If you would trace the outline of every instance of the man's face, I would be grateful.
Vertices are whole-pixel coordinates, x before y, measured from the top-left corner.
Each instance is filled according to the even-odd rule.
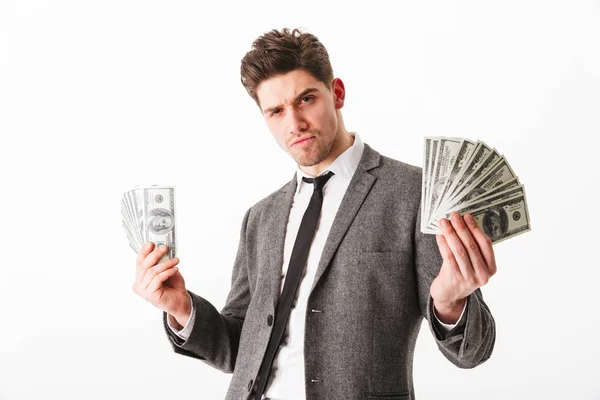
[[[298,69],[282,75],[276,76],[262,82],[257,89],[259,104],[264,118],[271,132],[282,149],[288,153],[300,166],[312,166],[320,163],[328,156],[335,140],[338,128],[338,121],[336,110],[342,107],[344,102],[344,87],[340,79],[336,78],[332,84],[332,92],[324,84],[305,70]],[[307,139],[297,143],[299,139]]]

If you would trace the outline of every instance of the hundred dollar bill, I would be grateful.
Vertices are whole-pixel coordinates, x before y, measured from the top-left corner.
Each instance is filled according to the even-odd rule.
[[[495,194],[491,196],[487,196],[482,198],[476,202],[471,203],[470,205],[466,205],[458,209],[454,210],[447,210],[445,217],[448,219],[453,212],[457,212],[462,215],[486,207],[492,207],[502,202],[512,198],[525,195],[524,188],[523,184],[519,186],[502,191]]]
[[[123,226],[126,232],[129,242],[129,246],[137,253],[139,253],[140,248],[141,248],[137,242],[132,238],[129,228],[123,222]]]
[[[531,230],[530,222],[530,218],[527,206],[525,193],[502,201],[492,206],[487,206],[470,212],[480,228],[488,235],[494,244],[498,243]]]
[[[427,196],[427,201],[425,207],[425,213],[424,218],[426,222],[428,221],[428,217],[431,211],[430,206],[432,200],[434,187],[434,181],[435,177],[434,175],[442,157],[442,137],[436,137],[433,142],[431,164],[429,171],[428,181]],[[427,229],[427,223],[425,228]]]
[[[445,137],[441,137],[439,143],[438,152],[429,183],[430,190],[430,194],[428,202],[426,206],[427,214],[427,220],[429,220],[429,215],[433,212],[433,207],[437,202],[442,193],[442,189],[448,178],[452,165],[456,159],[462,143],[462,139],[458,138]]]
[[[501,157],[500,159],[488,168],[485,163],[479,168],[488,170],[478,175],[481,175],[476,179],[476,175],[473,176],[471,181],[467,182],[464,189],[451,202],[451,207],[453,208],[459,206],[475,196],[488,191],[516,177],[514,172],[504,157]]]
[[[128,219],[128,213],[124,210],[124,206],[122,206],[122,224],[125,230],[131,247],[138,253],[141,247],[141,243],[138,239],[135,234],[133,234],[134,231]]]
[[[483,142],[479,141],[470,158],[466,162],[464,168],[460,172],[448,190],[443,202],[445,206],[449,205],[449,200],[453,198],[457,193],[457,189],[461,187],[466,180],[471,177],[488,157],[493,150]]]
[[[134,202],[132,193],[128,192],[124,194],[122,201],[122,213],[123,219],[126,224],[129,228],[130,237],[134,238],[134,242],[135,246],[139,249],[143,243],[140,230],[136,228],[137,225]]]
[[[474,182],[478,182],[481,177],[486,175],[503,157],[494,149],[492,150],[485,159],[460,185],[456,187],[452,196],[446,201],[446,206],[452,206],[456,204],[458,200],[464,197],[473,186]]]
[[[465,202],[459,205],[448,210],[447,213],[450,212],[457,211],[458,209],[466,207],[478,202],[486,201],[488,198],[506,190],[517,187],[521,185],[517,176],[502,184],[495,187],[487,191],[483,189],[479,188],[474,189],[470,191]]]
[[[430,191],[431,187],[430,183],[431,181],[431,172],[433,168],[434,162],[436,156],[439,143],[439,138],[435,137],[429,137],[430,142],[431,142],[429,151],[427,154],[427,173],[425,176],[425,197],[421,200],[424,204],[424,211],[421,217],[422,228],[425,228],[427,224],[427,219],[426,217],[429,210],[428,210],[427,206],[430,195]]]
[[[143,194],[143,215],[144,219],[143,230],[145,238],[145,242],[152,241],[157,246],[163,245],[168,245],[168,252],[158,261],[161,262],[175,257],[176,251],[175,196],[175,186],[151,186],[140,189]]]
[[[439,222],[441,218],[449,218],[453,212],[487,215],[486,219],[478,222],[495,243],[531,229],[524,188],[516,175],[504,157],[495,149],[480,141],[473,142],[466,139],[442,137],[425,137],[423,160],[423,169],[420,211],[421,222],[420,226],[421,232],[427,234],[442,233]],[[500,208],[506,213],[508,209],[504,206],[515,206],[508,211],[517,211],[510,214],[511,220],[505,219]],[[520,218],[525,218],[524,226],[517,225]],[[501,234],[502,230],[508,230]]]
[[[144,224],[145,222],[143,202],[143,189],[138,187],[133,189],[128,193],[131,201],[132,206],[133,218],[132,223],[134,226],[134,230],[135,234],[139,237],[140,242],[142,245],[147,242],[145,235],[145,231]]]
[[[422,175],[421,200],[421,229],[423,229],[426,221],[423,220],[425,209],[427,185],[427,177],[429,169],[429,164],[431,144],[432,139],[429,137],[425,137],[424,140],[423,165]]]
[[[443,201],[449,188],[465,165],[466,162],[469,158],[477,144],[474,142],[467,139],[463,139],[457,154],[450,168],[450,172],[446,175],[441,189],[441,193],[438,197],[430,213],[430,217],[435,215],[438,208]],[[430,224],[434,222],[430,220]]]
[[[139,247],[139,242],[136,237],[133,233],[133,227],[131,224],[132,218],[132,214],[126,198],[128,194],[124,193],[122,198],[121,207],[122,223],[128,237],[130,244],[135,248]]]
[[[519,195],[525,195],[524,186],[520,184],[517,178],[516,178],[485,193],[485,195],[479,196],[471,202],[465,203],[458,207],[444,211],[445,215],[437,216],[434,222],[436,233],[441,233],[441,229],[439,227],[439,217],[451,218],[450,217],[452,213],[457,212],[462,215],[481,208],[494,206],[495,204]]]

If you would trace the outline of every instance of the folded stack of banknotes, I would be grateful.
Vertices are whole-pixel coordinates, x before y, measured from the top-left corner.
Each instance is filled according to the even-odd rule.
[[[472,215],[481,229],[490,237],[494,244],[526,232],[530,230],[530,218],[523,186],[503,155],[483,142],[453,137],[425,137],[424,146],[422,185],[421,220],[421,232],[428,234],[436,234],[441,233],[439,218],[447,218],[454,212]]]
[[[175,208],[175,186],[166,186],[153,185],[149,186],[137,186],[122,195],[122,222],[131,247],[137,254],[145,243],[152,241],[156,246],[163,245],[168,245],[168,251],[158,262],[175,257],[176,251]]]

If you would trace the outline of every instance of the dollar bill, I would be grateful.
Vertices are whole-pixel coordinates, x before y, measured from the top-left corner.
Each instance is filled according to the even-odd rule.
[[[486,201],[492,196],[509,189],[517,187],[521,185],[517,176],[487,191],[484,191],[477,196],[473,191],[473,196],[470,197],[470,199],[456,207],[451,208],[446,211],[452,212],[479,202]],[[445,213],[448,214],[448,212]]]
[[[122,223],[131,248],[138,253],[143,245],[151,240],[157,247],[163,244],[168,246],[168,251],[158,262],[175,257],[177,249],[176,242],[175,197],[175,186],[166,186],[152,185],[142,187],[138,186],[123,194],[121,211],[122,217]]]
[[[420,202],[421,210],[421,215],[425,215],[425,209],[427,190],[428,187],[427,182],[427,178],[430,165],[429,161],[430,159],[431,141],[433,140],[429,137],[425,137],[424,140],[423,165],[422,177],[421,198],[421,204]],[[426,221],[421,220],[421,229],[424,229]]]
[[[499,158],[501,159],[495,161],[491,160],[492,165],[488,167],[485,163],[481,165],[479,173],[473,175],[471,179],[465,184],[465,188],[452,200],[449,201],[450,205],[449,208],[457,207],[479,195],[488,191],[493,188],[498,186],[516,177],[514,172],[504,157]],[[481,170],[486,170],[480,173]]]
[[[133,221],[133,217],[130,211],[131,210],[128,204],[127,198],[127,194],[125,193],[122,199],[121,209],[122,219],[122,223],[125,230],[131,246],[133,247],[135,251],[141,246],[140,242],[133,232],[134,232],[134,229],[130,222]]]
[[[480,141],[462,170],[461,170],[449,189],[447,194],[444,200],[444,204],[448,203],[448,200],[454,197],[458,188],[461,188],[466,180],[472,176],[475,172],[488,157],[493,150],[493,149],[488,146],[484,143]]]
[[[437,202],[442,194],[442,190],[449,176],[451,167],[455,161],[463,141],[455,138],[441,137],[439,140],[438,152],[428,184],[431,189],[428,202],[426,206],[427,214],[429,221],[429,216],[432,212],[434,206]]]
[[[448,219],[453,212],[457,212],[462,215],[486,207],[492,207],[504,201],[512,198],[518,196],[525,196],[523,184],[519,186],[507,189],[503,191],[494,194],[490,196],[484,196],[479,200],[470,204],[461,207],[455,210],[447,210],[445,217]]]
[[[444,217],[449,219],[452,213],[457,212],[462,215],[464,215],[478,209],[486,207],[492,207],[501,202],[516,196],[524,196],[524,185],[518,185],[501,191],[493,190],[494,193],[479,197],[479,199],[451,210],[446,210]],[[507,184],[502,186],[508,186]],[[439,218],[435,221],[439,221]],[[439,225],[435,226],[439,228]],[[441,230],[437,233],[441,233]]]
[[[175,187],[154,186],[142,189],[143,191],[144,226],[145,238],[146,242],[151,241],[157,246],[164,245],[168,245],[168,251],[160,261],[173,258],[176,252],[175,213]]]
[[[143,245],[147,240],[144,234],[145,231],[144,226],[143,201],[143,193],[141,188],[134,188],[129,194],[131,201],[133,209],[133,222],[135,226],[135,233],[139,238],[140,241]]]
[[[523,194],[502,201],[492,206],[485,206],[470,212],[480,228],[488,235],[494,244],[498,243],[531,230],[530,217],[526,201],[526,196]]]
[[[143,244],[143,239],[141,235],[141,232],[137,226],[138,222],[136,216],[134,196],[131,192],[124,193],[122,204],[122,214],[124,214],[124,222],[128,225],[129,229],[130,236],[134,239],[133,244],[139,249]]]
[[[485,209],[494,210],[503,218],[498,208],[516,199],[520,199],[520,206],[524,211],[511,214],[512,221],[508,229],[509,233],[493,241],[498,242],[504,238],[517,236],[517,220],[523,215],[526,220],[525,231],[529,230],[529,219],[524,188],[504,156],[495,149],[480,141],[473,141],[462,138],[453,138],[441,136],[427,136],[424,141],[423,168],[420,211],[421,217],[420,231],[427,234],[442,233],[439,221],[443,218],[448,218],[454,211],[461,214],[478,212],[483,216]],[[489,221],[494,222],[495,216],[490,213],[485,222],[490,226]],[[493,232],[491,228],[487,231],[498,236],[498,228]]]
[[[462,139],[458,153],[454,159],[450,168],[450,172],[446,174],[441,190],[441,192],[436,201],[429,216],[430,220],[430,224],[436,225],[435,217],[437,211],[440,205],[446,197],[451,184],[456,180],[456,178],[463,169],[474,150],[477,145],[477,143],[467,139]]]
[[[431,185],[430,186],[431,178],[431,173],[437,155],[437,151],[439,143],[439,138],[435,137],[430,137],[430,147],[429,151],[426,156],[427,160],[427,172],[425,175],[425,196],[423,200],[424,204],[424,216],[428,215],[429,211],[427,207],[430,195],[430,191]],[[427,219],[422,220],[422,225],[425,229],[427,224]]]
[[[462,180],[462,183],[456,187],[453,194],[446,201],[446,206],[449,207],[457,204],[457,201],[467,195],[472,188],[474,183],[479,181],[479,179],[487,174],[503,157],[494,149],[493,149],[484,160],[471,172],[469,176]]]

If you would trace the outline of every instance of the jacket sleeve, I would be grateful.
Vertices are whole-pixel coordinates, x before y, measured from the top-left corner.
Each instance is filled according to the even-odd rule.
[[[421,217],[419,208],[414,234],[414,264],[417,280],[419,303],[422,314],[427,320],[431,331],[441,352],[447,359],[460,368],[473,368],[489,359],[492,353],[495,341],[495,323],[492,315],[483,298],[481,290],[477,289],[467,297],[466,309],[455,327],[449,331],[443,332],[435,322],[435,317],[433,313],[433,300],[430,294],[430,286],[439,273],[443,260],[437,244],[435,235],[422,233],[420,229]]]
[[[176,335],[168,326],[167,313],[163,312],[163,327],[175,353],[199,359],[211,366],[224,372],[232,373],[235,366],[242,327],[251,296],[248,278],[246,243],[246,231],[250,210],[249,208],[243,219],[237,253],[234,264],[231,281],[231,288],[224,307],[220,312],[206,299],[188,290],[191,296],[195,313],[194,325],[188,339],[184,340]]]

